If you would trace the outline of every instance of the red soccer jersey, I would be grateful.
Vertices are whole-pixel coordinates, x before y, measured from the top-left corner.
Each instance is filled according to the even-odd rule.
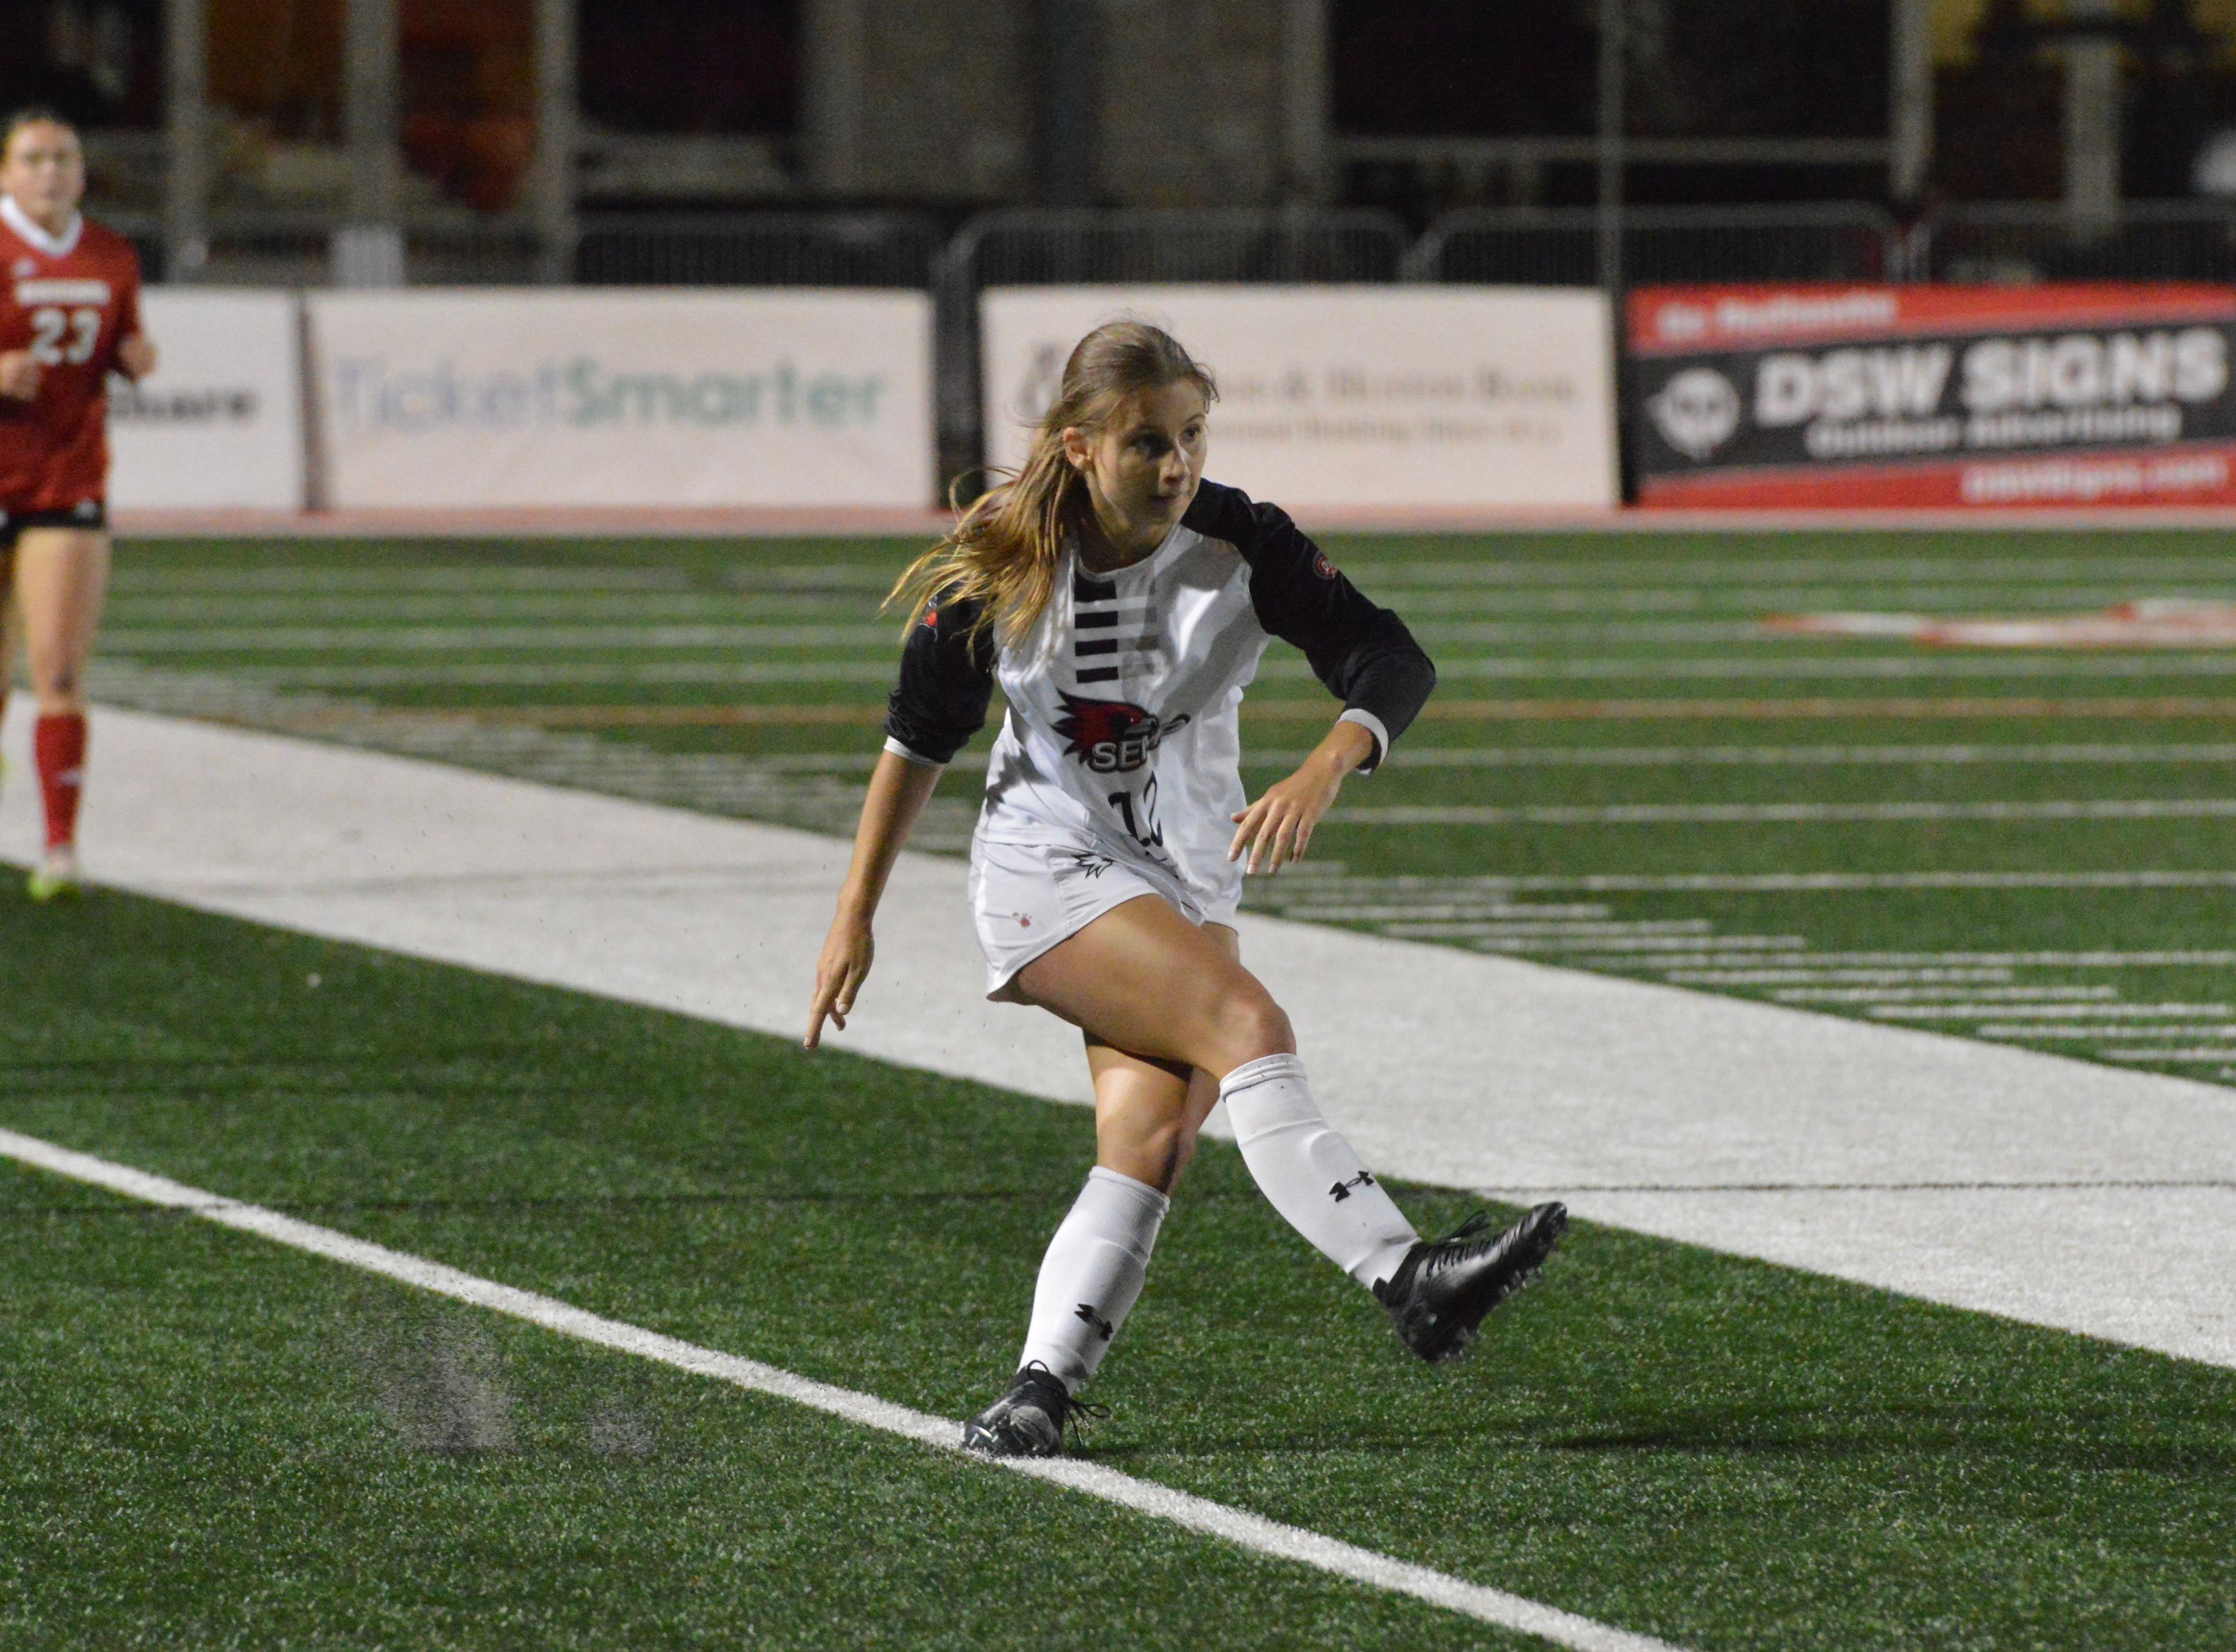
[[[80,217],[72,233],[57,240],[26,234],[19,214],[0,214],[0,354],[29,350],[43,368],[37,394],[30,403],[0,396],[0,513],[78,510],[103,501],[109,466],[106,378],[115,369],[118,342],[140,329],[138,258],[128,240]]]

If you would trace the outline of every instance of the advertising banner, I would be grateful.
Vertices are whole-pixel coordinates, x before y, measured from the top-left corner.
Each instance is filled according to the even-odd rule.
[[[327,503],[336,506],[924,507],[934,497],[929,298],[916,292],[507,289],[314,293],[307,299]]]
[[[1221,394],[1212,419],[1208,475],[1287,507],[1435,509],[1611,505],[1616,499],[1609,313],[1600,294],[1587,290],[1351,286],[1188,286],[992,288],[981,299],[985,438],[990,464],[1015,469],[1057,390],[1064,361],[1079,338],[1103,321],[1128,316],[1163,326],[1214,373]]]
[[[1628,408],[1640,503],[1667,506],[1872,507],[2180,505],[2236,503],[2236,286],[2092,283],[2009,287],[1809,286],[1641,288],[1629,297]]]
[[[159,352],[158,370],[136,385],[117,377],[109,383],[110,502],[120,510],[230,508],[299,510],[306,503],[299,306],[292,293],[153,287],[141,293],[142,324]]]

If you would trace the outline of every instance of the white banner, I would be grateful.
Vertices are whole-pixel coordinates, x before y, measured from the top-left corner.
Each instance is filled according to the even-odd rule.
[[[1327,508],[1610,506],[1618,502],[1609,311],[1596,290],[1364,286],[1194,286],[992,288],[981,299],[986,446],[993,465],[1016,467],[1056,389],[1072,345],[1098,323],[1124,316],[1161,325],[1214,372],[1221,395],[1212,418],[1208,475],[1284,505]]]
[[[934,496],[929,298],[914,292],[451,290],[312,293],[309,306],[327,503],[336,506],[926,506]]]
[[[120,510],[239,507],[299,510],[305,502],[299,307],[293,294],[282,293],[154,287],[141,292],[142,326],[159,351],[159,369],[136,386],[115,378],[109,384],[110,502]]]

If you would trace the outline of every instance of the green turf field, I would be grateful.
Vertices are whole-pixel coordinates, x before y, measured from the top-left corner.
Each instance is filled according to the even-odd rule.
[[[2108,531],[2081,533],[1665,534],[1332,538],[1330,549],[1369,591],[1405,614],[1442,667],[1442,689],[1385,773],[1351,787],[1318,842],[1318,872],[1260,887],[1257,904],[1292,916],[1789,1002],[2217,1081],[2236,1070],[2236,648],[1929,649],[1899,639],[1804,639],[1766,628],[1766,615],[1844,611],[2016,616],[2085,614],[2147,598],[2236,599],[2236,546],[2222,533]],[[913,546],[894,541],[134,543],[123,550],[97,687],[111,701],[239,720],[821,830],[849,830],[897,642],[877,599]],[[1314,740],[1332,709],[1293,651],[1277,648],[1245,709],[1250,780],[1262,786]],[[975,800],[959,773],[925,824],[925,846],[959,848]]]
[[[0,1645],[20,1646],[1447,1647],[1522,1644],[1478,1624],[1147,1522],[1069,1492],[428,1299],[256,1240],[11,1167],[0,1169]],[[1209,1143],[1180,1192],[1143,1303],[1098,1381],[1095,1457],[1136,1473],[1695,1649],[2213,1647],[2236,1640],[2236,1375],[1613,1231],[1582,1227],[1538,1288],[1500,1313],[1474,1359],[1443,1372],[1411,1365],[1365,1300],[1279,1224],[1227,1147]],[[1090,1149],[1086,1114],[687,1020],[109,895],[40,910],[0,883],[0,1122],[668,1332],[949,1416],[973,1408],[1007,1370],[1038,1256]],[[1457,1196],[1404,1189],[1424,1223],[1457,1216]]]

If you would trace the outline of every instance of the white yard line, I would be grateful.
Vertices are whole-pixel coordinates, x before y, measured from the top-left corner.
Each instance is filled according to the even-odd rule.
[[[2009,981],[2014,972],[2008,967],[1909,968],[1812,968],[1798,966],[1772,969],[1742,967],[1729,969],[1700,967],[1667,969],[1664,977],[1672,985],[1725,987],[1807,984],[1851,983],[1895,985],[1923,983],[1996,983]]]
[[[1,1129],[0,1154],[41,1170],[166,1208],[185,1210],[214,1223],[587,1342],[805,1405],[858,1425],[959,1452],[959,1424],[731,1353],[709,1349],[265,1208]],[[1276,1558],[1306,1566],[1584,1652],[1678,1652],[1670,1643],[1424,1567],[1083,1460],[1003,1461],[999,1465]]]
[[[2236,743],[2121,744],[2118,743],[1955,744],[1682,747],[1434,747],[1401,743],[1391,751],[1386,767],[1392,770],[1415,768],[1783,767],[1836,767],[1878,765],[1976,766],[2208,764],[2236,762]],[[1303,748],[1246,750],[1244,760],[1251,767],[1294,767],[1310,754]]]
[[[1369,805],[1342,807],[1329,816],[1331,823],[1354,826],[1725,824],[1823,824],[1962,820],[1996,821],[2083,821],[2114,819],[2216,819],[2236,817],[2236,798],[2188,799],[1993,800],[1949,802],[1925,800],[1846,803],[1789,802],[1574,806]]]
[[[2029,1022],[1996,1023],[1989,1020],[1973,1029],[1974,1036],[1995,1039],[2082,1041],[2102,1043],[2127,1040],[2195,1039],[2236,1037],[2236,1024],[2222,1022],[2195,1024],[2082,1025]],[[2230,1046],[2226,1055],[2236,1060],[2236,1045]]]
[[[1957,985],[1908,987],[1809,987],[1779,990],[1771,995],[1778,1002],[1801,1004],[1890,1004],[1961,1001],[1969,1004],[1987,1004],[1999,1006],[2024,1002],[2104,1001],[2117,998],[2117,989],[2108,985],[2066,985],[1983,987]]]
[[[2025,872],[1934,871],[1893,872],[1837,872],[1647,874],[1621,873],[1542,875],[1434,880],[1439,888],[1471,888],[1497,893],[1864,892],[1890,889],[2012,890],[2108,890],[2236,888],[2236,872],[2223,870],[2130,869]],[[1395,880],[1326,879],[1311,885],[1313,898],[1348,892],[1387,892]]]
[[[515,650],[569,653],[589,650],[749,649],[769,648],[846,648],[878,650],[889,674],[898,646],[898,624],[726,624],[648,621],[644,623],[345,627],[300,625],[200,627],[168,625],[143,631],[115,626],[103,641],[115,652],[127,655],[339,651],[381,654],[434,652],[497,653]]]
[[[1436,661],[1440,679],[1450,684],[1477,681],[1713,681],[1799,680],[1851,681],[2035,680],[2218,678],[2236,676],[2236,652],[2101,655],[2068,650],[2015,655],[1950,652],[1861,655],[1830,651],[1772,657],[1734,657],[1726,653],[1696,657],[1604,658],[1444,655]],[[1303,680],[1310,675],[1305,661],[1277,657],[1260,675],[1268,679]]]
[[[1243,948],[1297,1022],[1322,1104],[1378,1168],[1451,1187],[1663,1190],[1576,1194],[1578,1214],[1989,1313],[2236,1366],[2236,1198],[2139,1223],[2132,1195],[2060,1188],[1976,1205],[1943,1193],[1930,1221],[1912,1221],[1896,1193],[1787,1204],[1733,1187],[2147,1181],[2236,1174],[2236,1091],[1962,1038],[1433,945],[1245,915]],[[843,841],[266,734],[105,709],[95,717],[84,852],[97,879],[240,917],[795,1037],[848,847]],[[1067,1102],[1087,1095],[1076,1033],[1040,1013],[984,1003],[959,861],[910,854],[898,865],[879,925],[879,964],[841,1048]],[[2236,964],[2236,951],[2149,953],[1854,953],[1724,972],[1733,984],[1856,985],[1991,982],[2031,964]],[[19,859],[37,849],[36,788],[16,783],[0,795],[0,846]],[[6,737],[19,764],[32,708],[17,696]]]
[[[2228,1016],[2229,1005],[2216,1004],[2158,1003],[2154,1004],[2047,1003],[2027,1004],[1977,1002],[1930,1005],[1880,1005],[1870,1012],[1878,1018],[1908,1020],[1956,1020],[2023,1017],[2063,1022],[2176,1020]]]

